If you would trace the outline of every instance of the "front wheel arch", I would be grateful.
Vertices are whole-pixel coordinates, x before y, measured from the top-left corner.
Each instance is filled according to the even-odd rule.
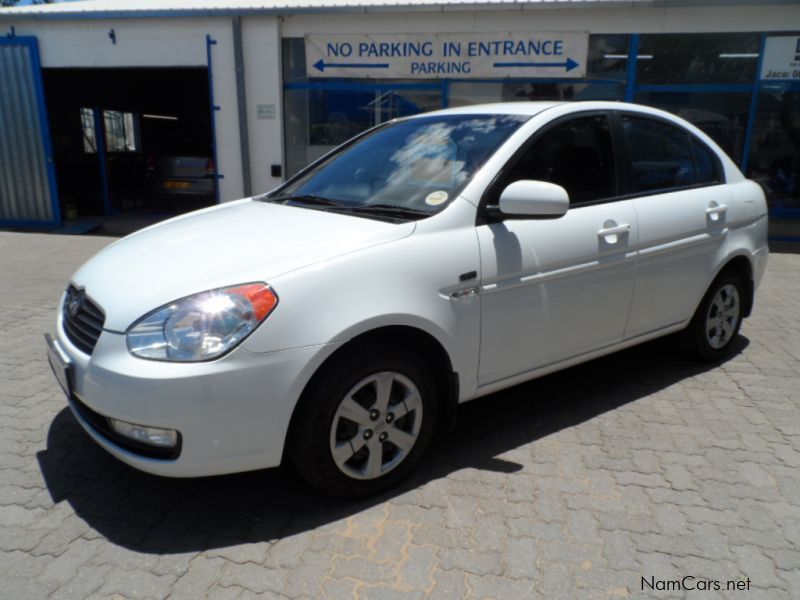
[[[329,372],[342,358],[363,347],[395,346],[405,349],[421,357],[430,369],[435,381],[439,403],[438,427],[450,428],[454,423],[459,396],[459,374],[453,371],[452,361],[444,346],[431,334],[418,328],[404,325],[380,327],[360,334],[350,339],[324,360],[318,367],[306,383],[293,410],[284,447],[284,463],[287,449],[293,437],[293,431],[296,427],[296,420],[309,390],[314,389],[320,379],[325,377]]]

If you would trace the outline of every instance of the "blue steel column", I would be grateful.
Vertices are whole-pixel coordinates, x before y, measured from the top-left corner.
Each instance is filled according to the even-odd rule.
[[[635,33],[630,36],[627,64],[626,83],[626,87],[624,100],[627,102],[633,102],[635,95],[636,73],[637,61],[639,50],[640,37],[638,33]]]
[[[753,133],[758,105],[758,97],[760,93],[761,85],[760,76],[763,64],[766,39],[766,33],[762,33],[760,37],[759,56],[753,81],[751,95],[747,127],[745,133],[742,155],[741,170],[746,174],[748,166]]]
[[[32,36],[28,43],[33,70],[32,79],[36,95],[37,105],[45,159],[48,183],[50,188],[50,194],[53,213],[53,222],[59,228],[62,223],[53,149],[50,131],[48,114],[46,106],[41,69],[41,61],[38,46],[38,39]]]
[[[217,44],[217,41],[212,39],[210,35],[206,35],[207,51],[208,83],[209,81],[209,98],[211,110],[210,119],[212,154],[215,170],[214,175],[216,200],[218,204],[221,202],[219,180],[223,177],[219,173],[219,166],[217,150],[216,127],[216,113],[221,108],[215,104],[214,98],[213,79],[212,56],[212,46]]]
[[[95,135],[96,153],[99,161],[99,165],[101,184],[101,193],[103,198],[104,210],[104,215],[109,215],[113,214],[113,208],[111,205],[109,183],[107,153],[105,141],[105,127],[102,108],[95,106],[93,108],[93,116]]]

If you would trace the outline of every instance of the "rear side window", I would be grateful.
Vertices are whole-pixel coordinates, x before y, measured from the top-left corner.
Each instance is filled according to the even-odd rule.
[[[718,159],[706,145],[693,136],[691,140],[696,169],[698,184],[710,184],[722,182],[721,170],[719,166]]]
[[[616,196],[615,171],[609,123],[606,115],[595,115],[574,118],[554,126],[543,133],[513,166],[504,181],[505,185],[523,179],[545,181],[559,185],[565,188],[573,205],[610,198]]]
[[[666,191],[702,184],[716,183],[720,180],[718,167],[716,159],[708,148],[684,129],[664,121],[643,117],[624,115],[622,121],[630,158],[630,192],[641,192]]]

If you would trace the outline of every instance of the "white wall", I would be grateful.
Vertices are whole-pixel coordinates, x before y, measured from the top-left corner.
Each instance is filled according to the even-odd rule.
[[[273,17],[252,17],[242,18],[242,28],[248,129],[252,190],[253,194],[269,191],[278,185],[282,179],[270,176],[270,168],[272,164],[283,165],[283,129],[281,55],[280,37],[278,20]],[[258,105],[275,107],[275,115],[273,119],[258,118]]]
[[[386,11],[371,11],[361,14],[348,13],[302,14],[284,17],[281,34],[285,37],[301,37],[306,34],[444,32],[567,31],[588,31],[592,33],[667,33],[773,31],[791,30],[800,27],[800,5],[704,7],[651,7],[629,4],[603,8],[579,6],[569,9],[555,9],[537,6],[522,8],[510,6],[489,11],[466,12],[460,7],[438,11],[423,11],[400,13]]]
[[[74,67],[160,67],[207,66],[206,34],[218,41],[212,48],[213,77],[215,104],[222,108],[215,113],[218,170],[224,177],[219,180],[221,200],[226,201],[243,197],[242,175],[231,20],[227,18],[182,18],[178,19],[149,19],[34,21],[6,24],[14,25],[17,35],[38,37],[43,68]],[[116,45],[107,35],[112,28],[116,35]],[[58,99],[47,98],[48,103]]]

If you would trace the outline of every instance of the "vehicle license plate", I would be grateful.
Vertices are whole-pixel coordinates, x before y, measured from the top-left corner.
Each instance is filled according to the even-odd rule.
[[[48,360],[56,379],[61,386],[64,392],[68,397],[72,397],[72,365],[62,354],[56,347],[52,338],[49,334],[45,334],[45,338],[48,348]]]

